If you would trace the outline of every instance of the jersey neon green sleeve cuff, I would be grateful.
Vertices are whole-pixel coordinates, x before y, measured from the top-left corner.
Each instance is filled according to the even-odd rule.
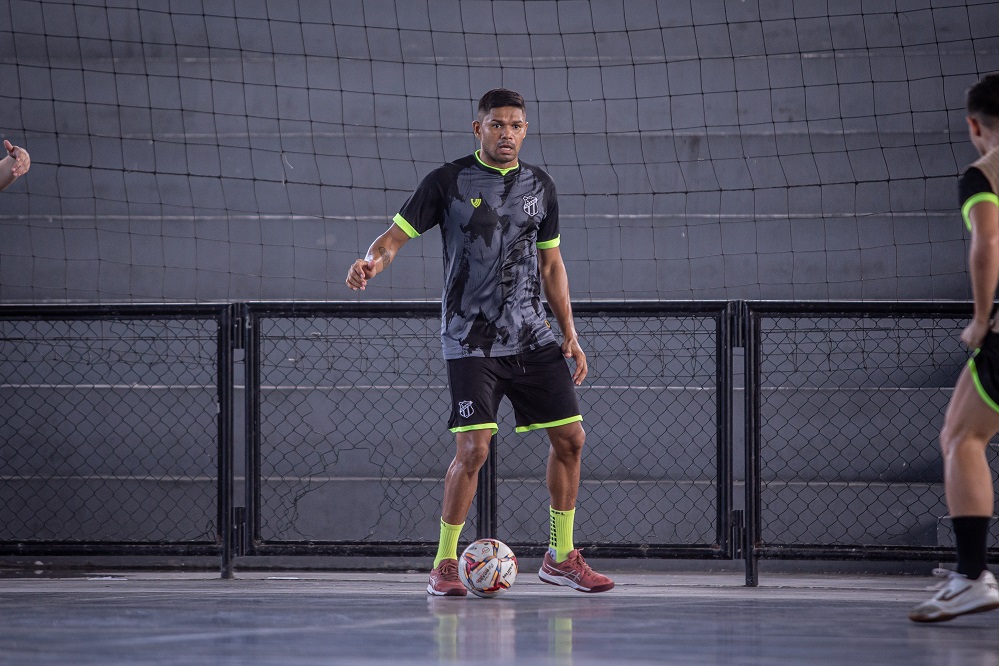
[[[411,239],[420,236],[420,233],[415,230],[402,216],[403,215],[397,213],[393,218],[393,222],[403,230]]]
[[[962,207],[962,213],[967,229],[970,231],[972,227],[970,216],[970,209],[981,202],[990,202],[999,208],[999,196],[991,192],[980,192],[967,199]]]
[[[546,241],[541,241],[536,243],[536,247],[539,249],[548,249],[560,246],[560,236],[558,236],[553,239]]]

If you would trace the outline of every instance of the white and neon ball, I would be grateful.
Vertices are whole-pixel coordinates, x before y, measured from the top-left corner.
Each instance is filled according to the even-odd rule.
[[[480,597],[493,597],[503,593],[513,585],[518,572],[518,563],[515,555],[507,545],[496,539],[480,539],[471,543],[463,552],[459,560],[458,573],[460,579],[469,591]]]

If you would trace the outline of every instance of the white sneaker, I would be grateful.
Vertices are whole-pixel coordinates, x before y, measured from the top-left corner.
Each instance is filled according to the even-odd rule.
[[[950,620],[961,615],[981,612],[999,608],[999,585],[991,572],[986,570],[975,580],[970,580],[964,575],[943,569],[934,569],[934,575],[948,578],[946,582],[942,584],[934,597],[912,609],[909,614],[910,619],[917,622],[937,622]]]

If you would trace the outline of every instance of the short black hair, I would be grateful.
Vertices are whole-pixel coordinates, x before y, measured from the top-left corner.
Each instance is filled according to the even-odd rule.
[[[514,107],[526,111],[526,105],[523,96],[518,92],[503,88],[498,88],[487,91],[481,98],[478,105],[478,114],[481,118],[486,115],[494,108],[507,107]]]
[[[981,122],[990,128],[999,123],[999,71],[982,77],[980,81],[969,88],[966,95],[967,112],[969,116],[975,116]]]

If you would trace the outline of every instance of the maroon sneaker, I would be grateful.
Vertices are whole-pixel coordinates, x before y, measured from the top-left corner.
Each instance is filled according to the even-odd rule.
[[[558,563],[546,552],[538,577],[544,582],[555,585],[567,586],[579,591],[590,593],[596,593],[611,590],[614,586],[614,582],[606,576],[595,572],[587,565],[582,556],[579,549],[573,549],[565,561]]]
[[[432,570],[427,588],[427,593],[436,596],[467,596],[467,589],[458,577],[458,563],[456,559],[443,559],[438,566]]]

